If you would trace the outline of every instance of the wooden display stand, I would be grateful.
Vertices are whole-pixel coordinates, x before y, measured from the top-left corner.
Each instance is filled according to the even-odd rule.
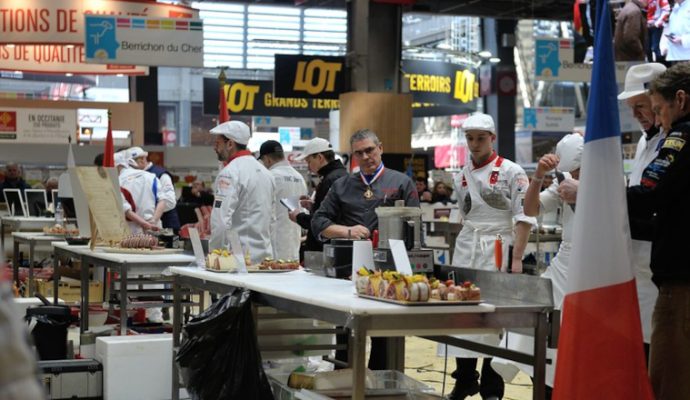
[[[348,92],[340,96],[340,149],[344,152],[350,152],[350,138],[355,131],[366,128],[370,129],[376,133],[384,146],[384,152],[391,153],[409,154],[411,150],[412,108],[412,95],[408,94],[375,93],[367,92]]]

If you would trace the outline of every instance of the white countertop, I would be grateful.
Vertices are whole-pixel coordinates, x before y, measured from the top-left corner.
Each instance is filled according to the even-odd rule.
[[[55,219],[48,217],[33,217],[11,216],[2,216],[0,219],[4,222],[8,222],[31,223],[55,223]]]
[[[171,267],[170,270],[173,274],[198,278],[211,282],[249,289],[253,291],[303,303],[311,304],[330,309],[359,315],[408,314],[486,313],[495,311],[495,306],[487,303],[476,305],[450,306],[404,306],[356,297],[352,281],[328,278],[301,271],[295,271],[283,273],[250,273],[246,274],[210,272],[199,268],[191,268]]]
[[[54,235],[47,234],[42,232],[12,232],[12,237],[15,239],[22,239],[26,241],[56,242],[64,242],[65,238],[64,236]]]
[[[166,263],[180,265],[195,262],[195,256],[181,253],[167,254],[146,254],[114,253],[106,252],[101,248],[97,247],[92,251],[87,245],[81,246],[69,245],[64,242],[53,242],[52,247],[62,249],[77,254],[90,256],[102,260],[116,263],[139,264],[143,265],[155,263],[156,264],[162,264]]]

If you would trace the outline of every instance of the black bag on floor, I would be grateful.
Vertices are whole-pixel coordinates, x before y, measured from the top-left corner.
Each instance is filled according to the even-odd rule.
[[[203,400],[210,399],[242,399],[273,400],[271,388],[262,366],[250,301],[250,290],[234,289],[188,323],[184,328],[182,342],[176,360],[179,366],[186,387],[193,399]]]

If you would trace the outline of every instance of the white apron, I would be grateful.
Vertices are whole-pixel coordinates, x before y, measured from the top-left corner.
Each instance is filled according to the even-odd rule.
[[[455,266],[493,271],[498,269],[496,265],[494,251],[497,234],[502,236],[503,244],[502,248],[503,254],[501,270],[506,271],[508,263],[508,248],[513,240],[513,213],[509,204],[505,210],[491,207],[482,197],[477,184],[469,171],[469,166],[463,169],[463,171],[472,203],[470,211],[463,219],[463,227],[457,238],[452,263]],[[501,330],[495,330],[497,333],[477,334],[462,334],[454,337],[494,346],[499,344]],[[469,350],[448,346],[448,355],[463,358],[470,358],[485,357],[486,355]],[[439,356],[445,356],[445,345],[439,343],[438,350]],[[500,165],[493,167],[493,172],[498,172]]]

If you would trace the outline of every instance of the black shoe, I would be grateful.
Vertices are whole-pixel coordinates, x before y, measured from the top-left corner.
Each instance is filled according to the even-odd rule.
[[[472,396],[478,393],[480,388],[478,380],[479,378],[479,373],[475,371],[473,380],[469,380],[463,381],[458,380],[457,370],[450,375],[454,378],[456,378],[456,382],[454,387],[452,391],[446,398],[448,400],[462,400],[467,397]]]

